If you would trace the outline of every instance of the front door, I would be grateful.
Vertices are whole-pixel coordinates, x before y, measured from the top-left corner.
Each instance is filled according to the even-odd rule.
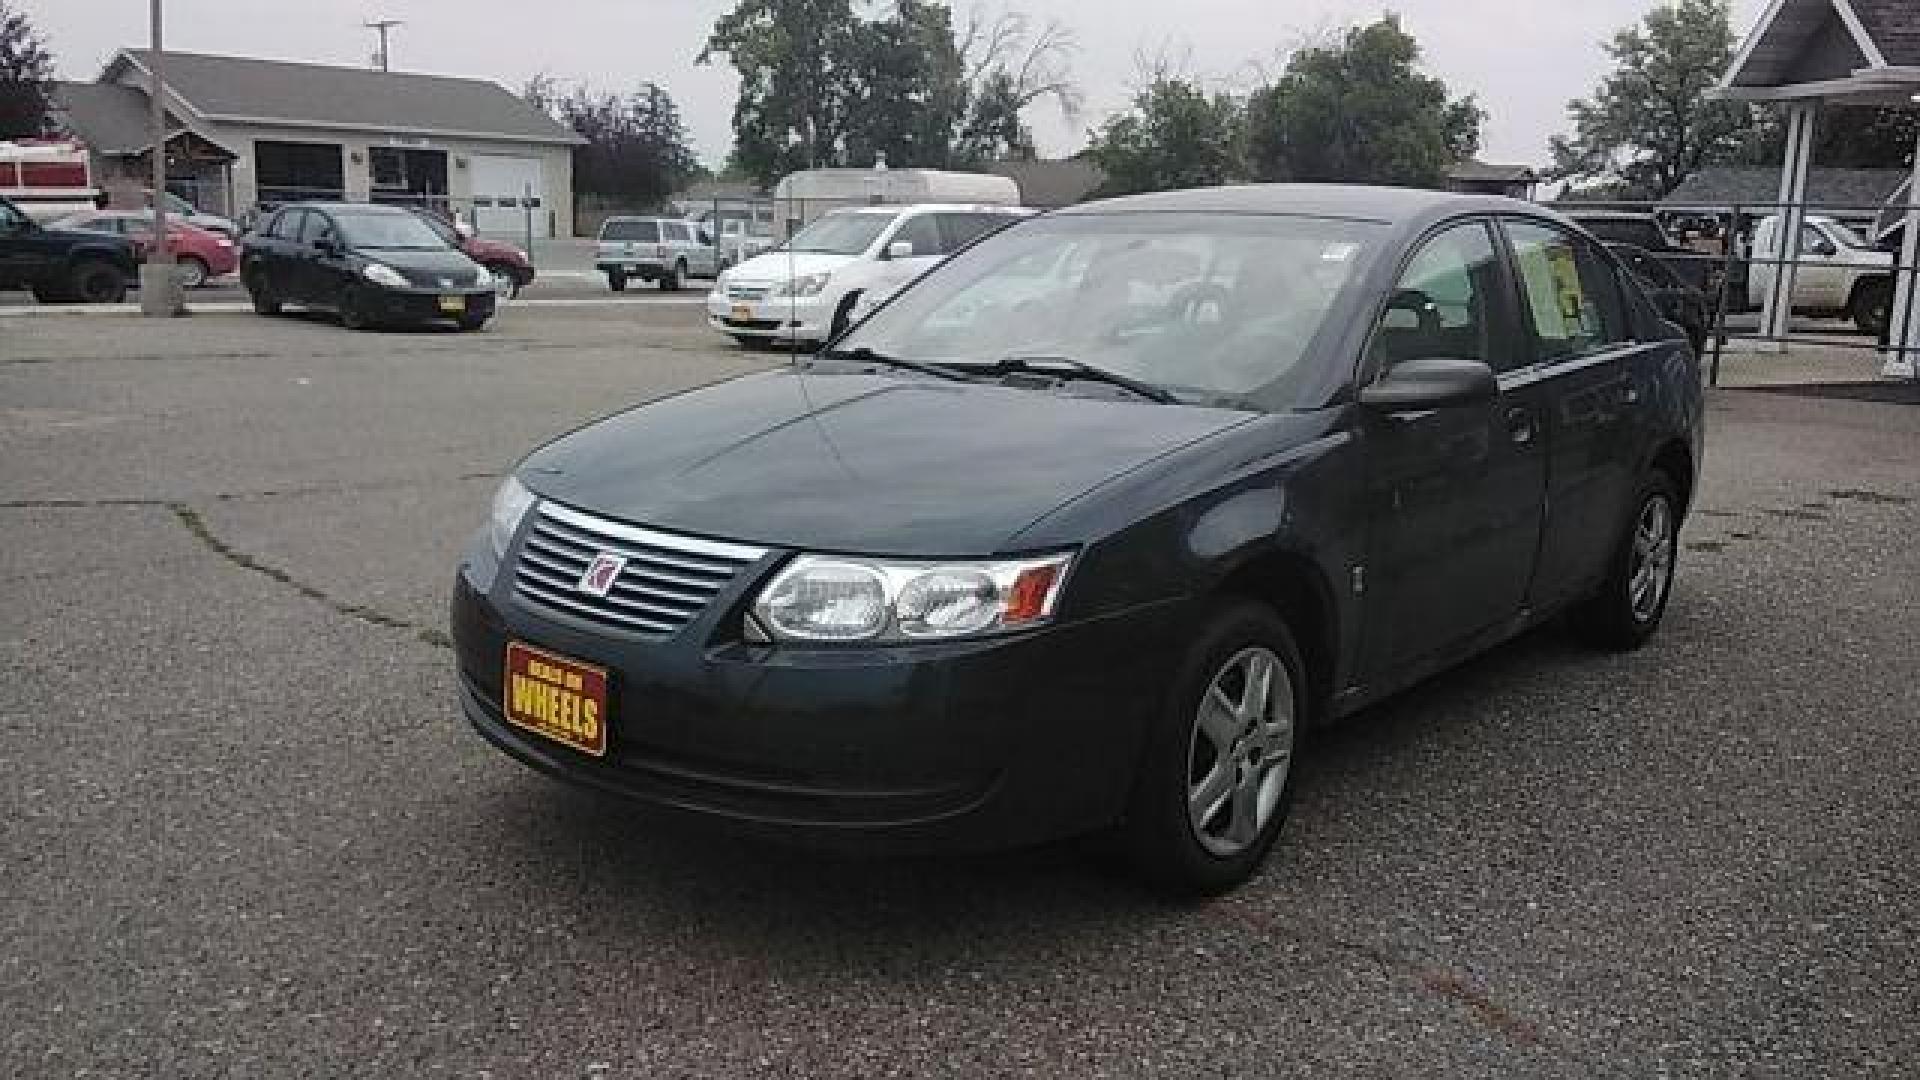
[[[1501,395],[1485,404],[1400,415],[1370,415],[1362,422],[1368,465],[1369,551],[1364,577],[1366,665],[1370,681],[1395,681],[1393,673],[1437,661],[1514,621],[1525,605],[1542,527],[1547,461],[1540,391],[1517,371],[1526,361],[1509,276],[1489,221],[1474,219],[1448,226],[1430,237],[1407,265],[1374,333],[1364,373],[1369,379],[1411,359],[1446,357],[1482,360],[1500,374]]]
[[[880,262],[874,268],[872,282],[866,290],[867,307],[885,299],[938,263],[945,251],[944,241],[935,215],[923,213],[906,217],[882,246]],[[900,244],[910,244],[913,251],[894,255],[891,249]]]

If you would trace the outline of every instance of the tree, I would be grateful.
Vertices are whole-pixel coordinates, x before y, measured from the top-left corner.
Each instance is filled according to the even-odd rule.
[[[0,0],[0,140],[44,135],[49,125],[50,94],[53,77],[52,59],[43,39],[34,29],[24,13],[15,11],[7,0]]]
[[[1726,0],[1676,0],[1647,14],[1642,23],[1619,31],[1605,48],[1617,66],[1589,98],[1569,103],[1573,135],[1552,139],[1553,177],[1583,183],[1610,182],[1642,199],[1663,198],[1701,166],[1735,159],[1754,136],[1754,112],[1743,104],[1710,99],[1707,94],[1730,66],[1737,46]]]
[[[1130,112],[1111,118],[1093,136],[1086,157],[1107,174],[1100,195],[1117,195],[1177,188],[1212,186],[1233,182],[1245,176],[1241,154],[1242,104],[1229,93],[1209,93],[1196,82],[1162,71],[1135,95]]]
[[[1450,168],[1477,150],[1483,113],[1474,98],[1449,99],[1445,83],[1418,72],[1419,45],[1391,15],[1374,23],[1350,29],[1336,45],[1302,49],[1291,57],[1278,81],[1253,93],[1248,106],[1248,157],[1253,176],[1263,180],[1368,183],[1409,186],[1441,186]]]
[[[889,17],[858,22],[846,39],[849,52],[840,65],[852,81],[842,161],[847,164],[867,164],[883,159],[894,166],[941,167],[949,166],[954,131],[964,116],[966,105],[960,54],[956,48],[950,9],[924,0],[897,0]]]
[[[660,207],[700,171],[678,108],[670,94],[655,83],[642,83],[631,95],[597,93],[580,84],[564,95],[554,77],[543,73],[534,77],[523,90],[523,96],[586,140],[574,153],[574,184],[577,192],[624,206]]]
[[[953,158],[959,164],[975,166],[1003,160],[1032,160],[1038,155],[1033,134],[1023,115],[1039,101],[1051,99],[1068,122],[1076,120],[1084,98],[1071,76],[1072,56],[1079,50],[1077,41],[1068,27],[1054,19],[1039,25],[1022,12],[1006,9],[991,14],[982,6],[974,6],[955,46],[964,66],[965,116],[954,136]]]
[[[1812,162],[1827,168],[1904,169],[1911,167],[1916,138],[1920,138],[1920,108],[1905,108],[1852,105],[1825,106],[1816,119]],[[1786,124],[1784,111],[1764,106],[1757,110],[1756,125],[1734,158],[1741,165],[1780,167],[1785,157]]]
[[[741,78],[734,111],[735,163],[766,185],[797,169],[840,164],[844,161],[844,140],[851,112],[853,81],[845,63],[851,53],[858,22],[850,0],[742,0],[717,22],[696,62],[706,65],[724,53]]]

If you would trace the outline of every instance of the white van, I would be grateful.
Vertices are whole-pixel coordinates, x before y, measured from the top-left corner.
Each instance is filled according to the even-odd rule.
[[[1806,215],[1803,220],[1793,280],[1792,303],[1793,313],[1820,316],[1844,316],[1853,320],[1862,332],[1878,335],[1885,329],[1891,308],[1893,255],[1875,248],[1848,226],[1828,216]],[[1762,307],[1780,269],[1766,260],[1781,260],[1779,239],[1780,217],[1771,215],[1758,223],[1754,235],[1748,290],[1751,305]]]
[[[871,308],[941,261],[948,254],[1035,212],[1015,206],[972,204],[929,204],[908,206],[876,206],[834,211],[799,232],[785,245],[752,258],[722,273],[707,301],[710,326],[745,344],[761,341],[792,341],[817,345],[831,339],[852,320],[856,305]]]

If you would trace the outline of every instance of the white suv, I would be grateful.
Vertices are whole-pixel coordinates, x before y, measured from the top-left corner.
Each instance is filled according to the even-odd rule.
[[[857,308],[868,311],[953,252],[1032,213],[1018,206],[940,205],[862,207],[829,213],[795,235],[786,245],[751,258],[721,275],[707,301],[710,326],[745,343],[776,340],[815,344],[827,342],[854,319]]]

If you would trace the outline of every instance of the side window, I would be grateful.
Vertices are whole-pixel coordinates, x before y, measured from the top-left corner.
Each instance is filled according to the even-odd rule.
[[[1479,360],[1499,368],[1513,351],[1499,347],[1508,336],[1501,327],[1500,260],[1487,224],[1481,221],[1455,225],[1429,239],[1404,270],[1376,327],[1369,356],[1378,371],[1412,359],[1442,357]]]
[[[1800,233],[1799,255],[1813,255],[1823,257],[1833,254],[1836,249],[1829,239],[1816,227],[1803,224]]]
[[[317,212],[307,211],[300,231],[299,240],[303,243],[310,244],[316,240],[332,235],[331,222],[323,215]]]
[[[686,244],[691,242],[691,237],[689,229],[685,224],[677,222],[666,222],[662,224],[663,239],[670,243]]]
[[[955,213],[937,215],[944,238],[944,250],[956,251],[972,243],[979,238],[1011,225],[1017,219],[1010,215],[975,213]]]
[[[1534,222],[1513,220],[1507,226],[1532,326],[1543,360],[1563,359],[1591,352],[1628,338],[1626,320],[1616,281],[1599,254],[1575,237],[1556,228]]]
[[[893,236],[889,244],[907,242],[913,244],[913,258],[941,255],[945,249],[941,241],[937,222],[933,215],[921,214],[908,219]]]
[[[306,214],[305,210],[282,210],[277,214],[272,227],[271,235],[277,238],[293,241],[298,239]]]

